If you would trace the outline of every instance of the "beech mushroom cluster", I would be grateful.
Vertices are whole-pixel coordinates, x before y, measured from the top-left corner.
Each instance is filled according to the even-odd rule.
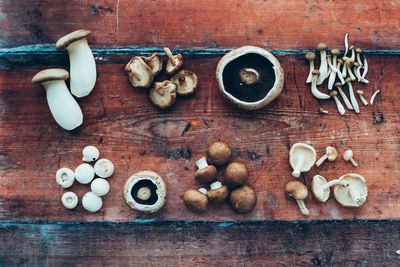
[[[370,82],[365,78],[368,71],[368,65],[366,56],[361,54],[363,53],[362,48],[356,48],[348,43],[348,33],[345,34],[345,52],[342,58],[339,58],[341,53],[337,47],[330,50],[330,54],[327,54],[328,48],[327,44],[323,43],[319,43],[316,48],[320,55],[320,64],[319,69],[316,69],[315,62],[316,54],[312,52],[308,52],[304,57],[310,62],[310,68],[306,83],[311,83],[311,91],[314,97],[321,100],[333,98],[336,104],[338,111],[341,115],[345,115],[345,109],[340,100],[339,95],[343,100],[348,110],[353,110],[357,113],[360,113],[360,109],[356,97],[352,84],[352,82],[357,81],[364,84],[368,84]],[[322,84],[328,78],[328,89],[330,93],[326,94],[318,90],[318,86]],[[364,97],[364,90],[357,90],[356,92],[364,105],[368,105],[368,103]],[[349,98],[348,98],[341,87],[347,85],[349,92]],[[335,86],[338,91],[332,90]],[[373,98],[371,98],[371,103],[373,103]]]
[[[230,193],[229,201],[233,210],[239,213],[250,213],[254,208],[257,201],[257,197],[253,189],[249,186],[245,184],[249,176],[249,172],[246,166],[242,163],[236,161],[229,163],[232,158],[232,151],[228,144],[221,142],[215,142],[209,146],[205,157],[200,158],[196,163],[197,169],[194,176],[196,181],[201,184],[209,184],[210,189],[202,188],[197,190],[191,189],[185,192],[183,199],[186,207],[195,212],[201,212],[205,211],[209,202],[217,204],[222,204],[227,199]],[[216,181],[217,171],[217,167],[224,166],[228,164],[225,169],[223,182]]]
[[[197,76],[194,72],[187,70],[180,70],[183,64],[182,54],[176,54],[175,56],[169,48],[165,47],[164,50],[168,58],[165,69],[167,75],[172,77],[168,80],[154,82],[155,77],[162,71],[163,63],[161,55],[157,52],[148,57],[140,56],[133,56],[125,67],[125,70],[128,74],[132,86],[137,89],[145,89],[150,88],[149,93],[149,98],[154,105],[160,109],[166,109],[171,107],[175,102],[177,95],[184,96],[192,95],[196,91],[198,82]]]
[[[106,195],[110,190],[110,186],[107,180],[114,172],[114,166],[110,160],[104,158],[97,160],[99,157],[99,150],[93,146],[86,146],[82,152],[82,159],[85,163],[80,164],[74,171],[68,168],[60,168],[56,174],[56,181],[62,188],[66,189],[72,186],[75,180],[82,184],[90,184],[91,191],[85,194],[82,199],[82,204],[83,208],[90,212],[97,212],[102,206],[102,197]],[[78,196],[73,192],[66,192],[61,199],[62,203],[66,208],[71,209],[75,208],[78,203]],[[95,162],[94,166],[88,164]]]
[[[96,67],[94,58],[91,50],[88,45],[87,38],[91,33],[91,31],[81,29],[66,35],[60,38],[55,45],[57,50],[67,50],[69,55],[70,67],[70,73],[63,69],[54,68],[43,70],[36,74],[32,79],[32,83],[41,83],[45,89],[47,101],[52,115],[56,122],[63,128],[67,130],[72,130],[80,126],[83,121],[83,115],[80,107],[72,95],[79,98],[89,95],[93,89],[96,81]],[[65,80],[70,78],[70,85],[71,93],[67,88]]]

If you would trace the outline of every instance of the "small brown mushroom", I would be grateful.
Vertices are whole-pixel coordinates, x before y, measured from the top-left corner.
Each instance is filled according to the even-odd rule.
[[[350,58],[348,58],[345,62],[345,63],[347,70],[348,73],[352,81],[356,80],[356,78],[351,69],[351,68],[354,64],[354,60]]]
[[[346,106],[349,110],[353,110],[353,108],[349,100],[345,94],[342,89],[342,85],[344,85],[340,82],[336,82],[335,84],[335,88],[336,87],[344,102]]]
[[[214,142],[214,143],[210,145],[207,151],[206,157],[208,162],[216,166],[221,166],[227,163],[231,160],[232,153],[231,149],[228,144],[221,142]]]
[[[192,94],[196,91],[198,81],[197,76],[194,72],[187,70],[181,70],[180,72],[175,75],[170,80],[176,84],[177,84],[177,91],[178,95],[185,96],[187,96]]]
[[[232,191],[230,195],[230,203],[233,210],[239,213],[248,213],[253,210],[257,202],[257,197],[255,193],[251,187],[246,185],[243,186],[238,188]]]
[[[166,72],[168,75],[172,75],[173,74],[182,66],[183,62],[182,56],[181,54],[173,55],[170,49],[166,47],[164,47],[164,50],[169,59],[167,62],[166,68]]]
[[[329,112],[321,107],[320,107],[318,111],[320,114],[329,114]]]
[[[327,146],[326,148],[326,152],[315,164],[318,168],[327,158],[330,161],[334,161],[337,157],[338,153],[336,149],[332,146]]]
[[[150,99],[154,105],[161,109],[165,109],[170,107],[174,104],[176,97],[177,85],[169,80],[166,80],[162,82],[155,82],[153,87],[150,90],[149,95]]]
[[[186,191],[183,197],[184,203],[186,207],[195,212],[202,212],[206,210],[208,204],[208,200],[207,195],[202,192],[198,190],[192,189],[188,189],[190,190]]]
[[[343,157],[343,159],[346,161],[350,161],[353,165],[353,166],[357,167],[358,165],[353,158],[353,151],[349,149],[348,149],[344,152]]]
[[[365,79],[366,75],[368,71],[368,65],[366,56],[364,54],[363,59],[363,73],[361,77],[363,78],[361,79]]]
[[[195,173],[195,178],[197,182],[203,184],[211,182],[215,179],[217,172],[216,167],[212,165],[208,165],[205,157],[203,157],[196,162],[196,167],[197,165],[198,169]]]
[[[210,201],[215,203],[220,204],[225,201],[226,198],[228,197],[229,193],[228,187],[224,185],[222,185],[222,183],[218,181],[216,181],[210,185],[210,189],[207,193],[207,197],[208,197]]]
[[[158,75],[161,72],[162,68],[162,59],[160,54],[156,52],[151,55],[152,56],[146,57],[142,57],[143,59],[150,67],[154,76]]]
[[[150,66],[146,64],[142,57],[138,56],[134,56],[136,57],[132,57],[128,64],[126,66],[124,70],[128,72],[130,82],[134,88],[147,88],[152,84],[154,77],[152,70]]]
[[[360,66],[363,66],[361,59],[362,48],[361,50],[361,48],[357,48],[355,49],[357,62],[358,62]]]
[[[309,74],[307,78],[306,83],[311,83],[312,77],[312,72],[314,69],[314,61],[316,57],[315,53],[311,52],[308,52],[305,56],[305,58],[309,61],[310,67],[310,69]]]
[[[358,94],[360,99],[364,105],[368,105],[368,101],[363,97],[364,91],[362,90],[357,90],[357,94]]]
[[[353,88],[351,82],[351,78],[349,77],[348,76],[345,80],[346,84],[348,85],[350,97],[350,100],[355,112],[358,113],[360,113],[359,105],[358,104],[356,97],[355,97]]]
[[[332,90],[330,94],[330,95],[334,100],[337,106],[337,108],[340,114],[343,115],[345,114],[345,110],[343,105],[341,103],[338,97],[337,98],[338,92],[336,90]]]
[[[327,44],[323,43],[319,43],[317,46],[317,49],[320,53],[321,62],[320,60],[320,66],[319,70],[320,74],[318,77],[317,84],[318,85],[322,84],[326,78],[328,71],[328,67],[326,55],[326,49],[328,48]]]
[[[291,181],[286,184],[284,189],[286,194],[291,197],[293,197],[296,201],[299,207],[302,214],[307,216],[308,214],[309,216],[309,212],[305,205],[303,200],[308,197],[308,190],[306,186],[300,182],[298,181]]]
[[[249,174],[247,167],[243,164],[238,162],[231,162],[227,167],[224,174],[224,183],[230,188],[234,188],[242,185],[247,181]]]

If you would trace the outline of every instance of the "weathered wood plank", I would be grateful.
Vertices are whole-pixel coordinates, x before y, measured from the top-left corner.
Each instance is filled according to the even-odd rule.
[[[87,28],[94,31],[90,42],[93,46],[102,47],[128,46],[155,47],[169,46],[182,48],[230,48],[249,44],[261,46],[270,49],[307,49],[321,41],[325,41],[331,46],[342,46],[344,34],[348,31],[351,35],[351,40],[363,48],[398,49],[398,39],[400,26],[399,3],[395,1],[382,1],[370,0],[357,3],[350,3],[346,1],[245,1],[231,0],[223,1],[203,0],[201,4],[196,1],[122,1],[112,0],[90,1],[38,1],[28,0],[15,4],[8,0],[1,0],[0,5],[0,24],[2,28],[0,35],[0,47],[10,47],[29,44],[55,43],[60,36],[79,28]]]
[[[235,224],[228,227],[224,224],[180,224],[182,223],[137,225],[127,224],[0,224],[0,265],[38,266],[206,266],[400,266],[400,259],[396,252],[400,247],[400,222],[382,222],[352,222],[276,223],[255,223]]]
[[[175,107],[169,111],[159,111],[150,104],[146,93],[132,90],[123,68],[130,55],[104,55],[98,62],[98,80],[92,95],[78,100],[84,112],[84,125],[74,132],[67,132],[58,127],[52,119],[46,103],[44,90],[38,85],[31,84],[30,79],[38,71],[47,67],[45,61],[38,60],[32,65],[15,65],[12,71],[0,71],[0,123],[0,220],[11,221],[133,221],[138,218],[161,220],[231,221],[242,220],[293,220],[316,219],[400,219],[399,192],[396,179],[399,175],[400,127],[398,116],[399,112],[400,94],[397,89],[400,85],[399,64],[397,58],[389,56],[370,56],[369,85],[354,84],[356,89],[363,88],[368,99],[375,89],[381,89],[374,106],[362,107],[360,116],[348,111],[343,117],[337,113],[333,102],[315,100],[304,82],[307,75],[307,65],[302,56],[288,55],[278,56],[285,71],[285,85],[282,95],[267,108],[252,113],[236,109],[222,99],[217,91],[214,72],[220,56],[184,56],[186,68],[197,72],[200,81],[199,90],[192,98],[179,98]],[[330,179],[352,172],[360,173],[368,179],[369,193],[368,201],[361,209],[350,209],[341,207],[332,199],[325,204],[320,204],[310,196],[306,201],[311,213],[309,218],[302,217],[293,201],[283,196],[283,185],[291,179],[288,152],[291,145],[300,141],[308,142],[315,146],[319,156],[323,154],[327,145],[335,145],[342,154],[345,147],[351,147],[360,166],[356,168],[340,159],[333,163],[327,163],[300,178],[308,184],[313,175],[318,173]],[[226,203],[220,208],[212,206],[203,214],[193,214],[185,208],[181,198],[186,190],[195,186],[193,175],[195,169],[194,162],[203,155],[208,145],[215,140],[224,140],[233,147],[235,159],[247,164],[251,173],[249,183],[256,190],[259,200],[255,210],[247,215],[235,214]],[[62,207],[59,200],[64,191],[56,185],[55,176],[57,169],[64,166],[74,168],[80,163],[82,147],[92,143],[100,148],[102,156],[109,158],[115,163],[116,171],[111,180],[111,193],[105,197],[103,210],[95,214],[87,214],[80,205],[75,211],[69,211]],[[145,169],[150,169],[158,172],[165,178],[169,191],[168,203],[162,211],[152,216],[138,214],[127,207],[120,193],[124,182],[132,173]],[[88,190],[88,186],[75,185],[71,188],[81,197]],[[319,115],[317,109],[322,106],[330,111],[329,116]],[[199,126],[191,126],[187,132],[183,131],[193,119]],[[61,66],[68,64],[65,59]]]

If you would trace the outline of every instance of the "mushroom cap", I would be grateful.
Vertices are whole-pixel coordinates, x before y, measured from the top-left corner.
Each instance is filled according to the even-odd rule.
[[[114,167],[113,163],[110,160],[103,158],[97,161],[94,166],[94,170],[96,174],[97,175],[102,178],[106,178],[110,177],[113,173],[114,171]]]
[[[353,64],[355,67],[359,67],[361,65],[357,62],[353,62],[355,63]]]
[[[300,168],[300,172],[305,172],[309,171],[314,164],[316,160],[316,153],[315,149],[311,146],[303,143],[295,143],[291,148],[289,152],[289,161],[293,169],[294,169],[296,165],[299,160],[303,155],[305,156],[305,160],[302,167]]]
[[[217,171],[216,167],[212,165],[208,165],[207,167],[200,169],[198,169],[195,173],[195,178],[198,183],[203,184],[209,183],[213,181],[215,179],[217,172]]]
[[[82,200],[82,204],[85,209],[90,212],[96,212],[101,209],[103,203],[101,197],[100,197],[96,195],[92,192],[88,192],[83,196]]]
[[[339,62],[342,66],[344,62],[342,59],[337,59],[338,63]]]
[[[223,142],[215,142],[209,146],[206,155],[207,161],[213,165],[218,166],[224,165],[224,164],[228,163],[231,159],[232,153],[231,149],[228,144],[227,144]]]
[[[332,48],[334,49],[331,49],[331,54],[334,55],[340,55],[340,50],[336,48]]]
[[[100,196],[104,196],[109,192],[110,186],[107,180],[102,178],[97,178],[93,180],[91,184],[91,191],[96,195],[102,197]]]
[[[177,85],[169,80],[166,80],[162,82],[155,82],[153,87],[150,90],[149,95],[150,99],[154,105],[161,109],[165,109],[171,107],[174,103],[176,99],[176,97]]]
[[[207,192],[207,196],[211,202],[213,202],[219,204],[225,201],[229,194],[229,191],[227,186],[224,185],[218,189],[210,190]]]
[[[342,87],[343,84],[339,81],[335,83],[334,86],[337,87]]]
[[[357,94],[363,95],[364,93],[364,91],[362,90],[357,90]]]
[[[71,187],[74,182],[75,178],[74,173],[71,169],[67,168],[61,168],[57,171],[56,176],[56,182],[63,188],[67,188]]]
[[[316,57],[315,53],[311,52],[308,52],[305,56],[306,59],[312,61],[310,60],[314,60]]]
[[[75,177],[78,182],[82,184],[86,184],[90,183],[93,179],[95,175],[95,173],[94,169],[90,164],[84,163],[80,165],[75,169]]]
[[[361,48],[357,48],[355,49],[356,53],[362,53],[362,49]]]
[[[354,65],[354,60],[351,59],[351,58],[347,58],[349,59],[346,59],[346,62],[347,66],[351,66],[350,67]]]
[[[326,149],[326,155],[328,156],[328,160],[330,161],[334,161],[337,157],[338,153],[336,149],[334,148],[336,147],[331,146],[327,146]]]
[[[68,192],[64,193],[61,199],[63,205],[68,209],[73,209],[77,206],[78,202],[78,196],[73,192]]]
[[[237,187],[242,185],[247,181],[249,174],[247,167],[243,164],[239,162],[231,162],[227,167],[224,174],[224,182],[228,187],[233,188]]]
[[[339,185],[335,185],[333,189],[334,196],[337,201],[343,206],[348,207],[359,207],[365,203],[368,193],[368,189],[366,183],[366,181],[364,177],[358,174],[350,173],[351,174],[346,174],[340,177],[339,180],[344,181],[348,184],[347,186]],[[359,197],[358,201],[353,200],[350,195],[349,190],[355,190],[359,193]]]
[[[320,71],[316,69],[315,68],[312,72],[312,75],[320,75]]]
[[[329,95],[332,96],[337,96],[338,94],[336,90],[332,90]]]
[[[53,69],[49,69],[43,70],[37,73],[32,79],[32,83],[40,83],[55,80],[65,80],[69,78],[69,74],[66,70],[58,68],[51,68]]]
[[[330,194],[330,190],[331,189],[327,188],[323,190],[322,188],[327,182],[325,178],[323,176],[319,175],[315,175],[312,180],[311,186],[311,190],[313,193],[316,199],[321,202],[326,202],[328,199]]]
[[[322,43],[322,42],[317,45],[317,50],[320,51],[325,50],[329,47],[328,46],[326,43]]]
[[[351,82],[351,78],[349,77],[348,76],[345,80],[346,84],[347,83]]]
[[[297,200],[303,200],[307,197],[308,193],[308,190],[306,186],[302,183],[298,181],[294,180],[295,181],[291,181],[286,184],[284,189],[286,194],[291,197],[292,197]]]
[[[257,202],[257,198],[256,194],[250,186],[245,185],[243,186],[238,188],[232,191],[230,195],[230,203],[233,210],[239,213],[248,213],[253,210]]]
[[[153,75],[152,69],[143,59],[143,58],[139,56],[134,56],[136,57],[132,57],[126,66],[124,70],[128,72],[129,79],[133,87],[138,89],[143,88],[147,88],[152,84],[154,77],[154,73]]]
[[[169,59],[167,62],[166,67],[166,73],[169,75],[171,75],[175,73],[181,67],[183,63],[183,59],[181,54],[178,54],[173,56],[177,62],[177,63],[174,67]]]
[[[146,57],[142,56],[143,59],[150,67],[154,76],[158,75],[161,72],[163,63],[161,55],[157,52],[156,52],[151,55],[152,56]]]
[[[57,50],[62,50],[69,46],[72,42],[88,37],[91,33],[91,31],[89,30],[81,29],[76,31],[75,31],[68,34],[60,38],[56,43],[56,45],[55,45]]]
[[[197,87],[198,81],[197,76],[194,72],[187,70],[181,70],[181,71],[172,77],[171,80],[173,82],[177,85],[177,94],[183,96],[185,96],[190,95],[194,93]]]
[[[193,189],[188,189],[185,193],[183,197],[184,203],[186,207],[195,212],[202,212],[206,210],[208,203],[208,199],[207,195],[197,190]]]
[[[92,162],[97,160],[99,156],[99,151],[96,147],[92,146],[86,146],[82,151],[83,158],[82,159],[83,161],[88,162]]]
[[[343,154],[343,159],[347,161],[351,159],[353,156],[353,151],[351,150],[346,150]]]
[[[154,213],[160,210],[164,205],[166,201],[167,195],[167,190],[166,185],[163,179],[160,175],[153,171],[145,170],[146,171],[141,171],[134,174],[128,178],[124,185],[123,190],[123,196],[126,202],[132,209],[143,212],[148,213]],[[156,188],[155,193],[158,196],[156,202],[152,204],[141,204],[136,201],[132,196],[131,192],[135,184],[144,180],[150,180],[154,184]]]

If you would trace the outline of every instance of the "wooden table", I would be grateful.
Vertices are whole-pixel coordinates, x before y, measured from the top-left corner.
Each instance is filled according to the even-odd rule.
[[[400,262],[396,251],[400,248],[399,169],[400,133],[399,114],[400,93],[399,54],[399,3],[395,1],[365,1],[358,3],[331,1],[316,2],[252,1],[88,1],[26,1],[18,4],[0,0],[0,88],[0,241],[0,265],[52,266],[65,264],[165,266],[180,265],[321,266],[398,266]],[[62,35],[81,28],[92,29],[92,34],[88,40],[95,54],[98,76],[95,88],[89,96],[78,100],[84,115],[84,124],[76,130],[68,132],[57,126],[49,111],[43,87],[30,83],[33,75],[43,69],[53,67],[69,68],[67,53],[55,51],[54,44]],[[333,47],[344,48],[344,34],[350,33],[350,43],[365,50],[369,62],[368,85],[354,84],[355,89],[363,89],[368,99],[376,89],[381,90],[373,106],[362,106],[360,115],[349,111],[343,116],[338,114],[333,101],[319,101],[312,96],[305,82],[309,70],[303,55],[322,41]],[[315,146],[318,156],[322,156],[327,145],[334,145],[341,155],[345,148],[351,148],[360,167],[355,168],[341,159],[327,163],[301,176],[300,180],[309,186],[312,177],[318,173],[330,180],[354,171],[367,178],[369,193],[367,204],[358,209],[343,208],[332,198],[325,204],[318,203],[311,194],[305,201],[311,216],[302,217],[294,201],[284,196],[283,185],[292,179],[288,156],[289,149],[295,142],[305,142]],[[223,54],[242,45],[260,46],[273,52],[281,63],[285,74],[285,84],[281,96],[266,108],[251,112],[237,109],[222,99],[217,90],[215,68]],[[227,203],[219,207],[211,205],[203,214],[192,213],[183,206],[182,195],[187,189],[200,187],[193,179],[195,161],[204,155],[208,145],[217,140],[226,141],[233,149],[234,159],[247,165],[251,174],[248,182],[256,191],[259,200],[254,211],[244,215],[234,213]],[[185,68],[193,71],[199,76],[199,90],[193,97],[178,98],[172,111],[160,111],[151,105],[146,91],[133,91],[123,68],[132,56],[161,52],[164,45],[183,54]],[[55,183],[55,173],[61,167],[76,168],[81,162],[81,149],[88,144],[97,146],[102,156],[114,161],[116,171],[110,180],[111,192],[103,200],[105,206],[98,212],[90,215],[80,205],[73,211],[66,210],[59,201],[64,191]],[[133,173],[145,169],[154,170],[164,177],[169,193],[167,204],[160,212],[149,216],[135,212],[124,203],[121,192],[125,180]],[[70,189],[81,197],[89,190],[88,186],[76,184]],[[329,115],[318,114],[319,107],[329,110]],[[157,80],[168,78],[164,73]]]

